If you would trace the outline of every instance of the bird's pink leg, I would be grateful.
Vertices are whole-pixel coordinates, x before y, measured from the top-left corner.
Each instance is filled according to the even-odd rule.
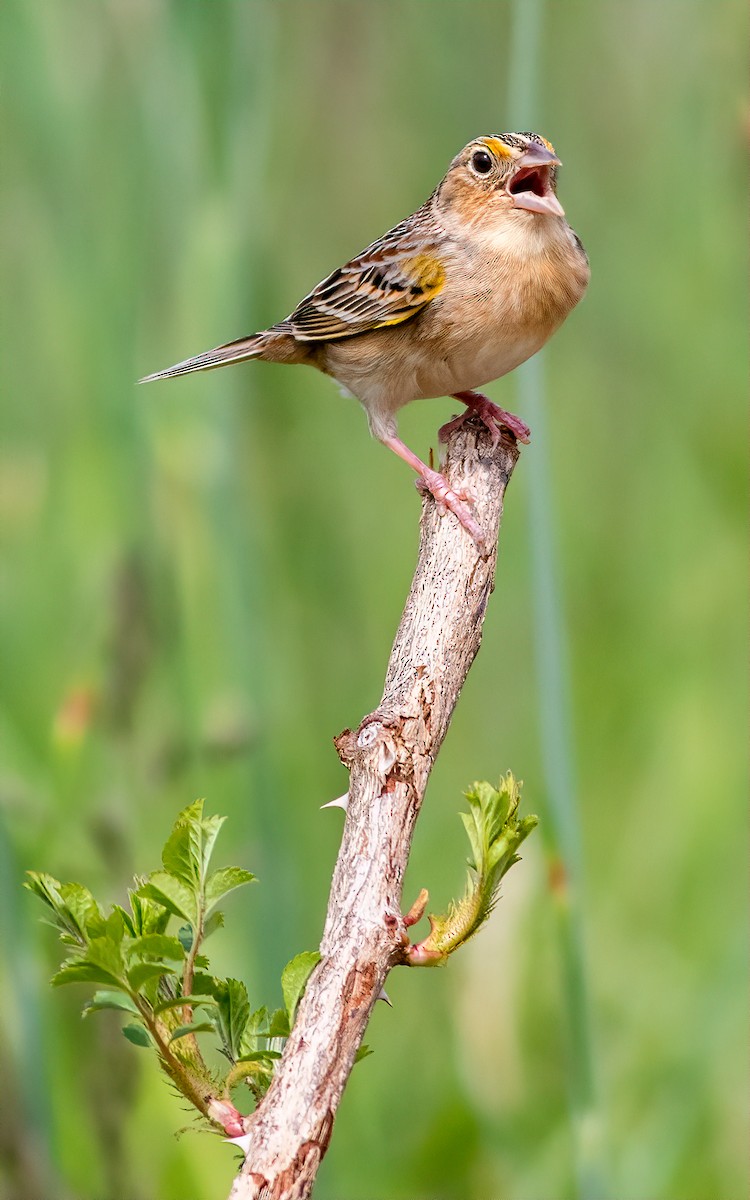
[[[521,419],[496,405],[480,392],[466,391],[454,394],[454,398],[458,399],[467,406],[466,410],[439,429],[439,439],[445,442],[453,431],[461,426],[470,415],[476,414],[486,426],[492,435],[493,445],[497,444],[500,437],[499,426],[507,428],[521,443],[528,443],[530,439],[530,429]]]
[[[465,498],[453,490],[444,476],[431,468],[409,449],[401,439],[393,434],[380,439],[412,468],[438,503],[449,509],[471,536],[480,553],[486,553],[486,546],[484,536],[479,526],[475,521],[464,502]]]

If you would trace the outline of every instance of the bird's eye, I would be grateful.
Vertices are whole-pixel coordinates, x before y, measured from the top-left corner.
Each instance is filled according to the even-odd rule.
[[[485,175],[491,171],[493,163],[490,154],[482,150],[476,150],[471,157],[471,164],[473,168],[478,174]]]

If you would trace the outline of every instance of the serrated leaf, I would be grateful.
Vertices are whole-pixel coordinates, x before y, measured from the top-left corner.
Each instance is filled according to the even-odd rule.
[[[248,1020],[246,1028],[249,1034],[256,1034],[267,1026],[268,1022],[268,1010],[266,1006],[262,1006],[252,1012]]]
[[[125,982],[110,973],[97,964],[90,962],[85,959],[76,959],[63,964],[60,969],[52,978],[50,982],[53,987],[57,987],[74,983],[88,983],[103,984],[109,987],[115,987],[125,991],[129,990]]]
[[[60,886],[60,892],[65,905],[69,913],[73,916],[80,928],[84,930],[87,938],[99,938],[105,935],[105,918],[98,904],[89,890],[80,883],[65,883]]]
[[[142,958],[156,957],[180,962],[185,956],[185,950],[179,938],[161,934],[147,934],[133,940],[127,948],[128,955],[131,959],[135,957]]]
[[[155,1004],[153,1009],[154,1015],[158,1015],[166,1011],[176,1008],[188,1005],[192,1007],[205,1006],[213,1005],[213,1001],[204,995],[192,994],[188,996],[183,996],[173,997]]]
[[[122,942],[126,932],[126,926],[123,916],[123,911],[118,907],[113,907],[104,924],[104,933],[107,938],[116,943]]]
[[[148,1048],[153,1047],[154,1043],[149,1033],[142,1024],[132,1023],[123,1027],[122,1033],[132,1044]]]
[[[209,1022],[191,1022],[193,1023],[179,1026],[173,1031],[170,1037],[170,1044],[188,1035],[200,1032],[207,1032],[216,1033],[214,1025]]]
[[[288,1014],[285,1009],[280,1008],[274,1011],[270,1017],[268,1033],[269,1038],[284,1037],[288,1037],[290,1032],[290,1023]]]
[[[141,990],[148,981],[166,975],[176,973],[174,967],[164,962],[138,962],[127,971],[128,980],[132,989],[137,992]]]
[[[140,936],[150,933],[159,933],[164,932],[172,915],[172,911],[161,903],[147,897],[139,895],[137,891],[129,891],[129,898],[133,915],[132,919],[134,936]],[[138,888],[145,886],[149,882],[145,879],[137,879]]]
[[[215,842],[219,832],[227,818],[220,816],[212,816],[202,820],[201,874],[201,878],[205,881],[208,875],[208,869]]]
[[[55,917],[54,926],[62,934],[66,944],[84,946],[87,941],[85,928],[68,909],[64,901],[61,890],[64,885],[47,873],[28,871],[24,886],[46,904],[52,911]]]
[[[131,997],[124,993],[108,991],[97,991],[91,1001],[84,1005],[81,1016],[85,1017],[91,1012],[109,1009],[119,1010],[134,1015],[138,1015],[138,1009]]]
[[[56,912],[62,905],[62,898],[60,894],[61,883],[48,873],[30,870],[26,872],[27,877],[23,884],[24,888],[30,891]]]
[[[251,873],[239,867],[224,867],[216,870],[208,878],[205,885],[205,904],[207,912],[225,895],[234,889],[254,881],[256,877]]]
[[[138,895],[157,902],[174,915],[178,916],[192,925],[197,924],[197,911],[195,897],[188,887],[174,876],[165,871],[156,871],[149,876],[148,881],[138,889]]]
[[[259,1038],[268,1036],[268,1009],[263,1006],[251,1013],[246,1024],[241,1047],[242,1055],[258,1051]]]
[[[411,965],[438,966],[446,962],[449,955],[476,933],[487,919],[496,903],[502,878],[518,859],[517,848],[538,822],[532,815],[519,820],[517,816],[520,802],[520,785],[509,771],[495,788],[485,781],[475,783],[465,793],[471,811],[460,814],[472,848],[467,884],[463,899],[451,903],[445,915],[429,917],[431,928],[429,935],[407,953]]]
[[[242,1039],[250,1012],[247,990],[243,982],[231,978],[226,980],[218,980],[215,984],[214,996],[217,1006],[219,1018],[219,1032],[226,1051],[234,1062],[241,1052]]]
[[[217,984],[220,982],[217,978],[201,971],[196,971],[193,976],[192,993],[200,995],[214,996]]]
[[[304,992],[308,979],[321,957],[319,951],[304,951],[294,957],[283,969],[281,979],[282,993],[291,1026],[297,1006]]]
[[[124,967],[119,945],[106,938],[91,939],[84,955],[67,960],[51,981],[54,987],[74,982],[99,983],[127,991],[127,986],[124,980]]]
[[[165,871],[180,880],[192,891],[199,890],[201,875],[201,831],[200,822],[185,816],[191,810],[185,810],[175,824],[162,852],[162,861]]]
[[[129,937],[133,938],[138,936],[138,931],[136,930],[133,918],[126,910],[119,905],[113,905],[113,912],[118,912],[121,916],[125,932]]]

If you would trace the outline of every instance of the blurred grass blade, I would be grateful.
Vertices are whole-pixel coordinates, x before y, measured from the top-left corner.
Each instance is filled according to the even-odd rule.
[[[601,1133],[594,1080],[592,1039],[587,991],[582,914],[582,877],[580,825],[576,798],[573,739],[569,698],[569,675],[562,608],[556,565],[549,480],[551,467],[546,438],[544,360],[539,353],[516,372],[519,407],[532,428],[533,442],[525,458],[530,481],[530,533],[534,634],[542,762],[548,811],[544,829],[551,844],[552,861],[550,875],[556,902],[569,1051],[568,1089],[573,1133],[578,1197],[582,1200],[604,1200],[608,1193],[600,1151]],[[508,106],[512,129],[536,129],[539,62],[543,20],[542,0],[514,0]]]

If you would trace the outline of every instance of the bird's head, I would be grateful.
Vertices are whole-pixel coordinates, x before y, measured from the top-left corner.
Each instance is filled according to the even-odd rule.
[[[526,132],[483,136],[472,141],[456,156],[438,190],[436,199],[439,208],[446,212],[452,211],[472,221],[486,217],[488,204],[493,211],[506,217],[516,213],[522,219],[564,217],[564,210],[556,195],[556,171],[561,164],[551,144],[538,134]]]

